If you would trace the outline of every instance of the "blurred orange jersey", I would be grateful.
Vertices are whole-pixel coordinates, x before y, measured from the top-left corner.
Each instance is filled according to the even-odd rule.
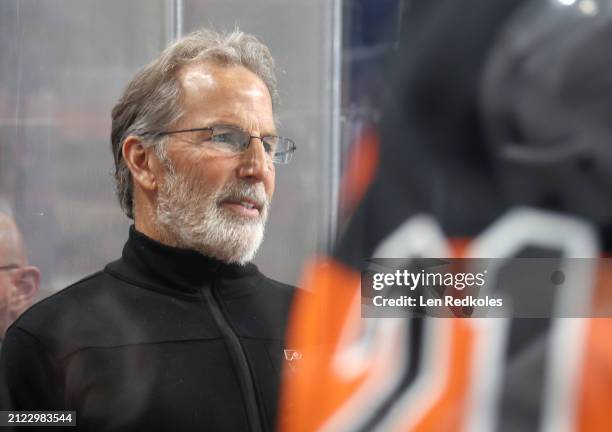
[[[322,258],[310,264],[304,281],[305,293],[295,303],[287,344],[295,354],[287,358],[279,421],[280,431],[491,431],[500,430],[535,431],[600,431],[612,429],[606,415],[612,403],[612,346],[607,339],[612,330],[612,320],[605,318],[506,319],[500,318],[361,318],[361,272],[332,258]],[[558,291],[549,299],[555,309],[570,301],[585,301],[585,316],[593,316],[593,307],[604,308],[610,303],[609,268],[601,265],[595,233],[590,226],[577,219],[526,209],[512,211],[472,241],[447,242],[434,221],[424,216],[412,217],[381,243],[374,257],[517,257],[529,247],[554,249],[562,259],[591,258],[599,267],[579,280],[580,295],[576,297],[576,283]]]

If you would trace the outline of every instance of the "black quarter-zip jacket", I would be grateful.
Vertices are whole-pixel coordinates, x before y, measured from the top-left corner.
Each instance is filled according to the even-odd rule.
[[[225,264],[192,251],[164,246],[132,228],[121,258],[95,274],[34,305],[11,326],[4,341],[0,358],[0,410],[76,410],[78,430],[131,431],[171,430],[176,431],[266,431],[274,429],[286,323],[294,288],[267,278],[252,263],[245,266]]]

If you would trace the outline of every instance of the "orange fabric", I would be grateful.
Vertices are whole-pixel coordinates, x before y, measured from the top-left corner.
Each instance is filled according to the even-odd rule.
[[[363,373],[348,380],[339,377],[332,366],[334,357],[341,348],[343,331],[347,328],[359,327],[361,322],[359,311],[349,309],[355,306],[354,300],[360,289],[360,274],[329,257],[315,261],[307,270],[303,286],[310,292],[300,295],[295,304],[292,322],[288,336],[288,348],[304,349],[305,356],[298,373],[286,370],[282,390],[280,431],[315,431],[327,422],[332,416],[374,372],[374,368],[364,369]],[[610,430],[610,408],[612,404],[612,318],[608,318],[612,309],[612,290],[609,285],[612,278],[612,264],[604,260],[598,271],[597,289],[593,301],[593,308],[599,311],[601,318],[588,318],[586,337],[581,365],[576,384],[575,427],[569,430],[595,432]],[[437,384],[443,388],[424,388],[422,397],[436,394],[421,413],[407,407],[405,419],[400,419],[397,431],[433,432],[450,430],[457,431],[465,427],[466,402],[471,392],[471,387],[478,377],[472,376],[477,337],[476,330],[469,319],[447,319],[451,327],[450,350],[443,361],[444,380]],[[469,242],[468,238],[451,242],[452,256],[463,257]],[[318,355],[307,355],[311,347]]]
[[[576,418],[576,430],[594,432],[611,430],[610,411],[612,404],[612,318],[603,318],[610,315],[612,300],[612,290],[610,286],[612,279],[612,266],[609,259],[603,259],[598,274],[597,287],[593,302],[593,309],[603,317],[589,319],[584,355],[582,362],[583,367],[579,379],[578,411]]]
[[[446,380],[444,388],[439,397],[411,431],[418,432],[451,431],[460,431],[464,422],[466,398],[469,393],[471,374],[471,363],[474,345],[474,336],[473,331],[467,319],[452,319],[451,351],[447,359],[446,372]]]
[[[360,379],[347,382],[338,380],[329,366],[337,346],[354,296],[360,287],[360,274],[332,260],[319,260],[309,266],[302,286],[307,290],[296,299],[291,322],[300,324],[290,326],[287,339],[287,346],[294,349],[302,350],[304,354],[297,373],[285,367],[279,424],[280,430],[295,432],[316,430],[340,405],[362,380]],[[316,356],[308,354],[316,350]]]
[[[355,295],[359,295],[361,278],[359,273],[330,258],[316,260],[306,268],[304,284],[305,291],[299,295],[294,304],[291,322],[300,325],[290,325],[287,340],[287,348],[302,350],[304,354],[297,371],[285,368],[281,396],[279,430],[296,432],[317,430],[350,398],[373,370],[375,365],[349,380],[339,377],[331,367],[334,355],[340,350],[341,338],[349,320],[354,319],[354,327],[360,327],[360,313],[349,308],[354,305]],[[451,334],[452,351],[447,360],[448,374],[443,390],[427,412],[414,414],[420,417],[416,430],[424,432],[442,430],[457,430],[454,426],[449,429],[442,428],[449,423],[459,424],[464,407],[464,398],[469,384],[469,369],[474,336],[468,320],[457,319],[452,321]],[[455,243],[455,251],[464,251],[467,242]],[[315,350],[317,355],[308,355]]]
[[[590,320],[582,372],[579,396],[576,430],[594,432],[611,431],[610,409],[612,405],[612,344],[609,339],[612,334],[612,318],[595,318]]]
[[[471,238],[453,238],[449,245],[451,252],[453,258],[464,258],[471,241]]]
[[[375,129],[371,127],[365,129],[361,136],[355,142],[349,154],[348,162],[342,177],[340,187],[342,203],[342,215],[350,214],[361,200],[375,177],[379,160],[379,147],[380,139]]]

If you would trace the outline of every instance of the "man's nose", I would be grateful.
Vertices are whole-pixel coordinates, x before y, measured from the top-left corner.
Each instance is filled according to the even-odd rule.
[[[265,176],[269,174],[272,168],[271,165],[272,163],[265,150],[263,142],[258,136],[251,136],[248,147],[243,151],[242,160],[239,171],[240,178],[250,179],[255,182],[264,180]]]

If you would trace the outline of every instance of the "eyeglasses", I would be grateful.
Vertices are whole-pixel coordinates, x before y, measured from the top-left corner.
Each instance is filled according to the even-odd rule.
[[[157,134],[157,136],[163,136],[180,133],[189,134],[188,140],[202,146],[211,146],[216,149],[231,154],[237,154],[241,153],[247,149],[252,139],[259,139],[262,143],[267,154],[275,164],[289,164],[296,149],[296,145],[291,139],[278,136],[252,136],[245,131],[237,127],[225,125],[219,125],[217,126],[169,131]]]

